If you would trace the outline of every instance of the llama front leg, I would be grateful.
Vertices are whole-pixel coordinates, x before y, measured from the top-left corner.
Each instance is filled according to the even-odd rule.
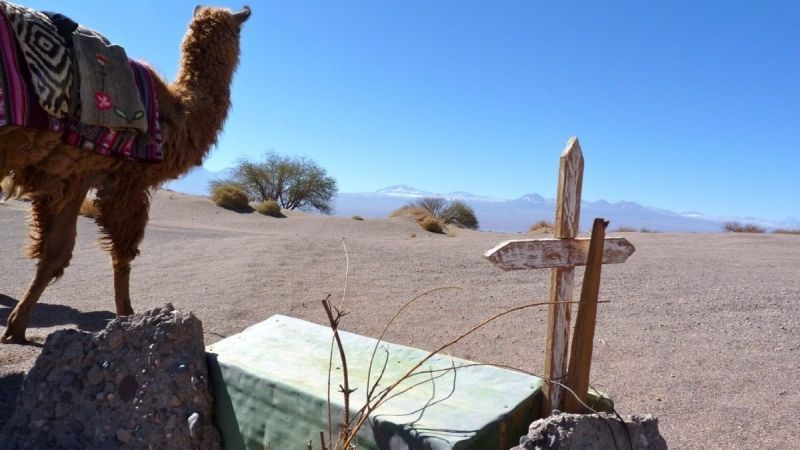
[[[129,289],[131,263],[139,253],[138,248],[143,238],[146,225],[148,220],[149,196],[144,188],[123,188],[119,186],[105,186],[98,191],[96,202],[99,212],[97,222],[102,228],[106,236],[104,240],[104,246],[110,252],[114,276],[114,285],[116,312],[119,317],[133,314]]]
[[[130,261],[118,260],[113,260],[112,263],[114,274],[114,282],[115,298],[116,312],[118,316],[125,316],[133,314],[133,310],[131,305],[129,289],[130,273]]]
[[[32,203],[34,240],[30,250],[31,257],[38,258],[37,271],[25,293],[8,318],[7,328],[0,340],[4,343],[26,343],[25,334],[34,306],[49,283],[63,275],[64,270],[69,264],[75,244],[77,217],[80,206],[88,190],[87,185],[84,189],[78,188],[74,190],[62,205],[61,210],[54,212],[50,209],[53,202],[52,197],[34,198]]]

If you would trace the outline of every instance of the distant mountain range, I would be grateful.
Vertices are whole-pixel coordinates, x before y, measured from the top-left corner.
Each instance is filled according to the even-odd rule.
[[[183,193],[202,196],[209,196],[209,186],[212,181],[219,180],[223,180],[230,177],[233,172],[232,168],[225,169],[215,172],[211,172],[201,166],[196,166],[179,179],[168,182],[164,186],[164,188]]]
[[[512,232],[524,231],[539,220],[553,221],[556,201],[533,193],[512,200],[484,197],[464,192],[455,192],[440,194],[422,191],[409,186],[398,185],[367,193],[339,193],[335,199],[334,214],[340,216],[359,215],[366,218],[385,218],[393,211],[420,198],[437,196],[452,200],[460,200],[472,207],[479,221],[481,230]],[[800,228],[800,218],[789,218],[779,221],[770,221],[749,217],[714,217],[695,212],[679,213],[624,201],[613,203],[600,200],[581,202],[581,230],[589,230],[594,217],[602,217],[611,221],[610,229],[614,230],[620,227],[645,228],[654,231],[687,232],[720,232],[724,222],[733,221],[756,224],[769,230],[780,228]],[[233,169],[211,172],[201,167],[197,167],[178,180],[169,183],[164,187],[180,192],[197,195],[208,195],[208,186],[211,181],[229,177]]]

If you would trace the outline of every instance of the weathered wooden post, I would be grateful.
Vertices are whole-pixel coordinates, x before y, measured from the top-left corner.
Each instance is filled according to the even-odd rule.
[[[588,393],[597,308],[601,276],[602,258],[606,228],[609,223],[603,219],[599,218],[594,221],[585,271],[582,286],[578,311],[569,358],[568,370],[565,385],[575,393],[564,400],[564,411],[570,413],[587,413],[583,405],[588,404]]]
[[[560,160],[554,239],[535,239],[506,241],[485,253],[484,257],[505,270],[552,268],[550,295],[551,304],[548,309],[545,374],[546,379],[564,383],[566,379],[569,343],[569,327],[574,285],[574,266],[586,264],[589,247],[589,239],[576,239],[579,228],[581,193],[584,161],[578,139],[573,137],[569,140]],[[604,241],[602,263],[622,263],[636,250],[625,238],[611,238]],[[552,410],[562,408],[564,390],[559,385],[548,383],[545,387],[541,413],[543,417],[549,416]]]

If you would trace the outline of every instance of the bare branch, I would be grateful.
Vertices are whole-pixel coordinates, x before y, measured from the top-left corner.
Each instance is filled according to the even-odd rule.
[[[347,436],[345,443],[349,442],[353,439],[350,435],[349,425],[350,421],[349,417],[350,411],[350,394],[356,390],[349,388],[349,379],[346,355],[338,330],[338,324],[341,316],[334,317],[333,313],[328,302],[328,298],[321,300],[330,323],[339,352],[342,363],[343,373],[343,378],[344,386],[339,386],[344,396],[344,409],[343,418],[341,424],[340,435]]]
[[[376,352],[379,345],[389,328],[396,319],[405,309],[418,300],[432,293],[443,290],[454,289],[461,290],[464,288],[453,286],[445,286],[431,289],[420,294],[405,303],[393,316],[385,326],[377,340],[371,356],[368,368],[367,381],[367,385],[369,386],[371,379],[371,371]],[[375,388],[373,387],[367,391],[367,405],[371,400],[371,396]],[[377,386],[380,376],[377,382],[376,380],[375,386]]]
[[[369,404],[365,405],[366,410],[360,416],[353,429],[352,436],[361,428],[368,418],[371,411],[376,409],[385,403],[386,398],[399,384],[405,380],[427,361],[435,355],[450,347],[489,323],[502,317],[521,310],[558,303],[579,303],[578,301],[564,302],[553,302],[547,301],[522,305],[499,313],[494,315],[480,323],[456,338],[444,344],[437,349],[430,353],[411,368],[402,376],[383,391],[378,397],[374,404]],[[353,437],[344,440],[344,448],[348,447]],[[597,302],[600,303],[608,303],[608,301]]]
[[[349,270],[350,262],[346,244],[345,239],[346,238],[342,238],[342,246],[344,251],[346,263],[344,283],[342,297],[339,305],[338,310],[342,310],[346,296],[347,292],[349,275]]]

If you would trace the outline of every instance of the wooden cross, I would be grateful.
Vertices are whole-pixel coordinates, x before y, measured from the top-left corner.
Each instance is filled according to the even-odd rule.
[[[569,140],[560,160],[555,222],[553,239],[533,239],[505,241],[485,253],[484,257],[504,270],[551,268],[550,305],[548,309],[546,352],[544,375],[547,379],[564,383],[566,379],[569,342],[569,328],[573,295],[575,266],[586,264],[589,251],[589,239],[576,238],[579,228],[581,195],[584,161],[578,139],[574,137]],[[606,238],[603,247],[602,263],[622,263],[636,250],[625,238]],[[564,390],[559,385],[546,383],[541,411],[542,417],[547,417],[555,409],[563,410]]]

